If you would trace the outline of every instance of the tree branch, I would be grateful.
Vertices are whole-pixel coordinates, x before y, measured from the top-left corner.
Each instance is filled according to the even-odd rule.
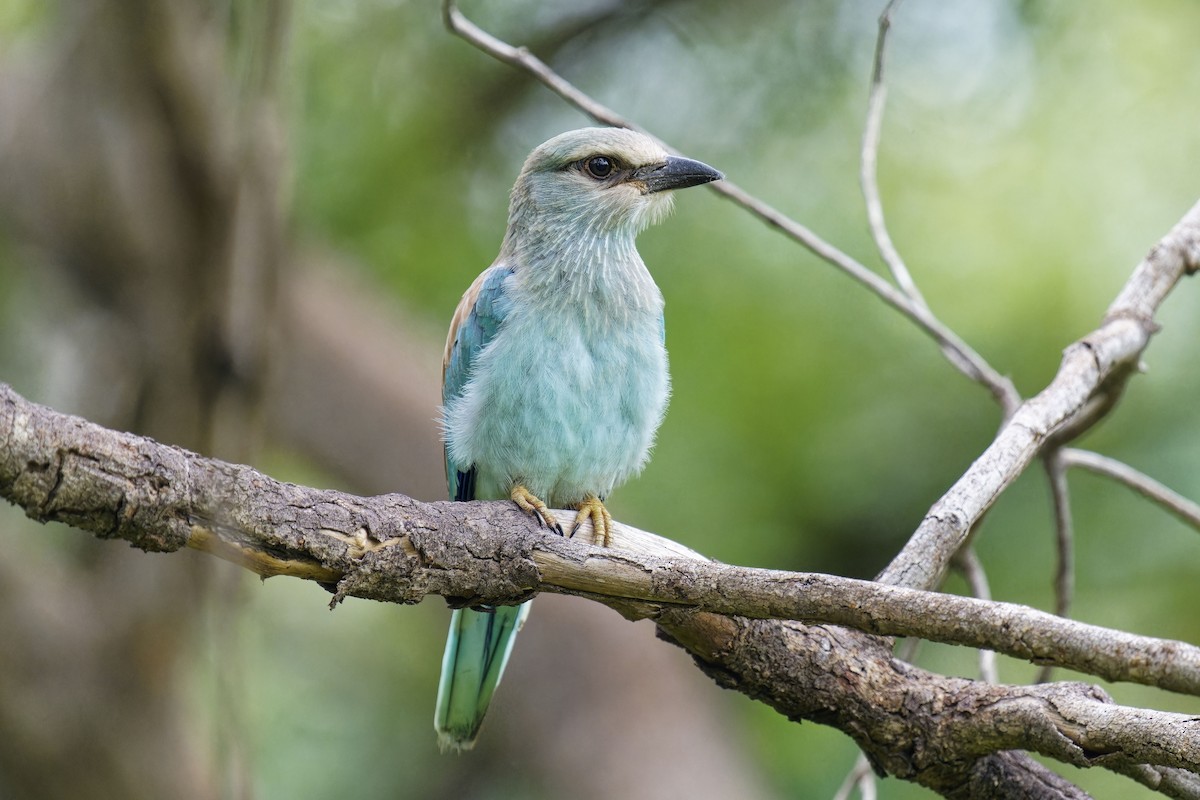
[[[1200,647],[1074,622],[1024,606],[903,588],[835,576],[740,567],[707,560],[676,542],[621,524],[613,548],[588,547],[588,527],[573,541],[545,534],[507,503],[422,503],[396,493],[369,498],[281,483],[248,467],[225,463],[129,434],[115,432],[30,402],[0,383],[0,493],[38,521],[59,521],[154,552],[190,547],[233,561],[263,576],[286,575],[338,585],[338,595],[412,604],[434,593],[460,604],[515,603],[541,591],[581,595],[620,606],[631,615],[654,617],[664,606],[763,619],[783,619],[843,625],[872,634],[913,637],[995,650],[1019,658],[1055,664],[1113,681],[1129,681],[1200,696]]]
[[[1195,529],[1200,530],[1200,505],[1181,495],[1141,472],[1119,461],[1094,452],[1075,448],[1064,448],[1060,453],[1065,465],[1081,468],[1124,484],[1151,501],[1161,506]]]
[[[409,604],[435,593],[455,604],[513,603],[542,591],[583,595],[604,602],[632,618],[654,618],[666,636],[687,649],[716,681],[763,700],[788,714],[836,725],[859,740],[878,768],[937,786],[947,766],[1019,746],[1075,764],[1139,764],[1200,770],[1200,741],[1194,736],[1195,717],[1114,706],[1097,691],[1081,685],[997,686],[934,675],[892,658],[879,639],[838,628],[774,621],[781,618],[854,626],[873,634],[918,636],[999,650],[1021,657],[1047,660],[1114,680],[1131,680],[1200,696],[1200,648],[1062,620],[1034,609],[828,576],[743,568],[704,560],[679,544],[621,525],[613,548],[603,549],[544,533],[507,502],[421,503],[397,494],[366,498],[278,482],[248,467],[228,464],[130,434],[118,433],[30,402],[0,383],[0,493],[38,521],[60,521],[149,550],[168,551],[191,547],[234,561],[265,576],[285,574],[336,585],[335,602],[347,595]],[[897,762],[915,736],[938,752],[926,764]]]
[[[1074,527],[1071,511],[1070,496],[1061,449],[1056,449],[1046,454],[1044,461],[1052,496],[1054,510],[1056,534],[1056,548],[1058,559],[1055,574],[1055,599],[1054,614],[1065,618],[1069,613],[1074,595]]]
[[[867,113],[860,155],[860,182],[864,197],[870,231],[880,255],[892,274],[898,286],[915,302],[923,306],[927,304],[890,236],[886,223],[879,189],[877,173],[878,155],[887,90],[884,74],[885,55],[892,14],[900,0],[890,0],[877,21],[879,29],[876,44]]]
[[[973,597],[986,601],[992,600],[990,587],[984,567],[973,547],[967,546],[958,551],[952,562],[955,569],[959,571],[966,581]],[[995,651],[981,647],[979,651],[979,675],[981,680],[993,684],[999,682]]]
[[[876,794],[875,775],[869,760],[860,752],[853,766],[834,795],[833,800],[848,800],[856,787],[860,792],[861,800],[875,800]]]
[[[1108,310],[1102,326],[1067,348],[1056,378],[1041,392],[1022,405],[980,457],[932,508],[901,552],[878,578],[884,582],[929,589],[938,585],[949,560],[965,540],[972,527],[1013,480],[1022,473],[1053,436],[1056,444],[1078,435],[1100,419],[1097,409],[1111,409],[1157,327],[1153,314],[1180,278],[1200,268],[1200,203],[1195,204],[1142,261]]]
[[[885,53],[894,11],[900,0],[889,0],[878,20],[878,29],[866,116],[860,153],[860,180],[869,228],[877,250],[899,287],[911,301],[914,307],[937,321],[891,238],[886,222],[878,184],[877,168],[883,116],[887,95],[887,85],[884,79]],[[944,355],[960,372],[987,388],[1001,408],[1004,420],[1014,413],[1021,399],[1011,381],[999,373],[971,349],[948,342],[939,342]]]

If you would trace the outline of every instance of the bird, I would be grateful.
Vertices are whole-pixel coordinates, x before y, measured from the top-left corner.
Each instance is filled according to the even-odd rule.
[[[630,129],[593,127],[563,132],[535,148],[526,160],[511,191],[506,231],[496,260],[473,281],[455,310],[445,345],[441,421],[449,494],[454,501],[508,499],[555,533],[571,536],[590,519],[596,544],[609,547],[613,522],[604,502],[614,488],[640,471],[647,461],[670,394],[662,295],[635,247],[636,235],[671,212],[673,191],[722,179],[722,173],[703,163],[671,154],[653,138]],[[434,726],[442,751],[471,749],[531,604],[454,609],[442,664]],[[550,508],[575,509],[575,518],[566,530]]]

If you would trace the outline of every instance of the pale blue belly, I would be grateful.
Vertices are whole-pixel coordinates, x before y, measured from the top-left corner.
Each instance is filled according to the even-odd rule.
[[[519,314],[510,316],[503,329],[478,357],[473,376],[461,397],[446,408],[447,443],[451,460],[460,466],[473,463],[477,468],[477,499],[505,497],[517,481],[554,507],[569,505],[592,495],[603,497],[643,467],[666,406],[669,389],[666,356],[658,317],[648,312],[614,325],[589,326],[574,318],[522,318]]]

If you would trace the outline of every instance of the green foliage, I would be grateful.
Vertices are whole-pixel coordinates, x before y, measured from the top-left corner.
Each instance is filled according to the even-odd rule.
[[[11,40],[36,33],[40,27],[55,10],[54,3],[35,0],[0,0],[0,36]]]

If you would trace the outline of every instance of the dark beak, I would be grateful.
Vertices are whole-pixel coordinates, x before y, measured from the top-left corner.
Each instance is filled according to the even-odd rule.
[[[701,162],[681,157],[670,156],[665,163],[641,167],[633,172],[632,178],[645,184],[647,193],[686,188],[722,179],[724,174]]]

